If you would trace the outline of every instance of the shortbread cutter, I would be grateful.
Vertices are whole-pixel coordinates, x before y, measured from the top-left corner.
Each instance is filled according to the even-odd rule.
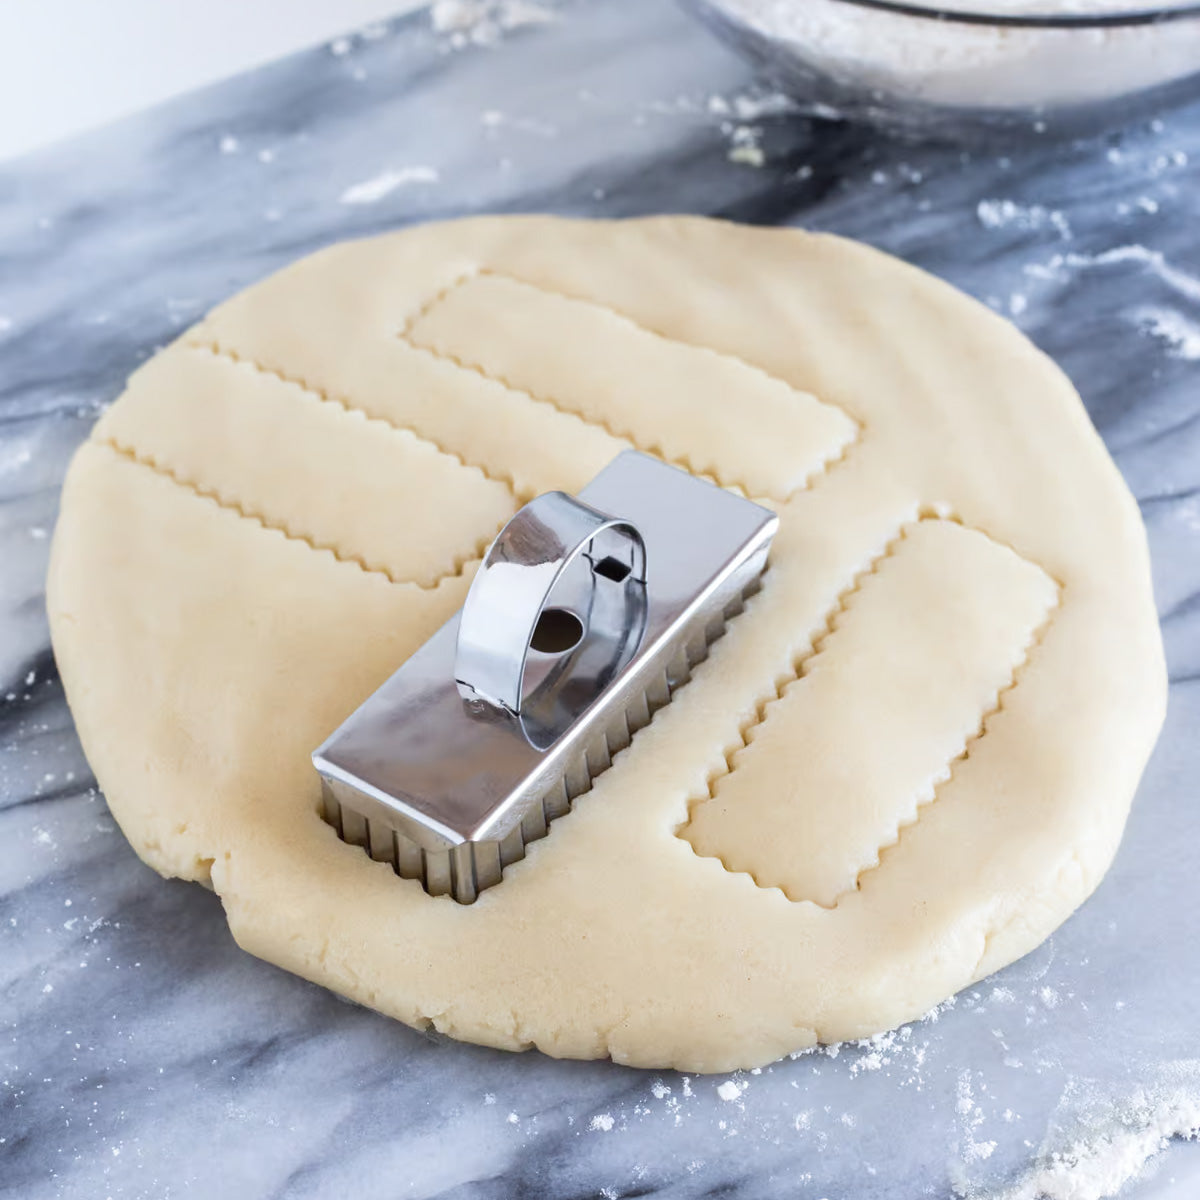
[[[323,779],[323,815],[345,841],[362,846],[405,878],[419,880],[427,892],[469,904],[560,817],[690,675],[758,584],[779,521],[774,512],[638,451],[619,454],[576,498],[557,491],[538,496],[517,512],[492,543],[470,587],[465,605],[314,752],[313,763]]]

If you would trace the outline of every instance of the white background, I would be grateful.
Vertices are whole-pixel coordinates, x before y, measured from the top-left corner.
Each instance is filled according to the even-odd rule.
[[[421,0],[0,0],[0,161],[162,100],[352,29],[418,6]]]

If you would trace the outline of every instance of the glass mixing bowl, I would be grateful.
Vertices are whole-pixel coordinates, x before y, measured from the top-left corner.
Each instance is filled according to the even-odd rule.
[[[1188,2],[1131,10],[1126,0],[1043,0],[1040,8],[1011,0],[1007,11],[986,11],[976,6],[988,0],[959,0],[956,9],[883,0],[681,0],[684,5],[811,114],[869,121],[928,137],[989,128],[1063,134],[1085,133],[1116,125],[1200,94],[1200,3]]]

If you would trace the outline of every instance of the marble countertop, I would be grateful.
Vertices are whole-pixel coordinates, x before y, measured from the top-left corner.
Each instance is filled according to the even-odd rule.
[[[866,130],[796,119],[756,88],[747,69],[666,3],[575,0],[545,20],[497,30],[482,43],[432,30],[424,13],[283,61],[0,170],[0,1195],[40,1200],[56,1197],[672,1197],[1088,1197],[1110,1194],[1172,1133],[1200,1124],[1200,949],[1197,944],[1200,740],[1200,107],[1096,141],[983,153],[888,143]],[[729,1081],[505,1054],[422,1036],[253,959],[233,945],[215,896],[142,867],[117,830],[81,756],[49,650],[42,588],[60,481],[70,454],[134,367],[225,295],[323,243],[423,219],[480,210],[613,215],[684,210],[833,230],[863,239],[937,273],[1009,315],[1068,370],[1144,510],[1172,679],[1170,712],[1112,872],[1091,901],[1040,949],[919,1023],[864,1046],[829,1047]],[[1173,1200],[1200,1195],[1200,1148],[1177,1138],[1121,1196]]]

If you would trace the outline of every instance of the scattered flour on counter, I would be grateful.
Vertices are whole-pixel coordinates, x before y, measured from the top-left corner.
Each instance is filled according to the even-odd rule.
[[[1200,277],[1189,274],[1168,262],[1162,252],[1139,244],[1125,244],[1093,254],[1074,253],[1055,254],[1047,262],[1027,264],[1024,269],[1029,276],[1041,279],[1060,279],[1065,271],[1129,264],[1141,266],[1178,294],[1192,301],[1200,303]]]
[[[740,121],[749,121],[759,120],[765,117],[789,115],[797,113],[800,109],[794,100],[780,92],[770,92],[762,94],[743,94],[734,96],[732,100],[734,113]]]
[[[977,204],[977,215],[980,222],[986,229],[993,230],[1012,228],[1024,231],[1038,231],[1048,228],[1055,230],[1063,239],[1069,239],[1072,235],[1071,227],[1064,213],[1059,210],[1048,209],[1040,204],[1024,205],[1009,199],[984,199]]]
[[[731,1102],[739,1099],[743,1091],[743,1087],[733,1080],[728,1080],[719,1085],[716,1090],[718,1095],[722,1101]]]
[[[721,116],[735,116],[739,121],[748,122],[768,117],[794,114],[800,111],[796,101],[782,93],[776,91],[737,94],[731,97],[715,93],[708,98],[707,107],[710,113]]]
[[[752,142],[746,142],[741,144],[735,143],[728,152],[727,157],[731,162],[756,168],[761,168],[765,163],[765,156],[760,146]]]
[[[1200,360],[1200,325],[1176,310],[1144,306],[1133,313],[1133,321],[1148,333],[1164,342],[1172,356],[1191,361]]]
[[[1194,301],[1200,302],[1200,279],[1173,266],[1165,258],[1161,251],[1151,250],[1141,244],[1120,246],[1093,256],[1067,255],[1067,263],[1071,266],[1109,265],[1119,263],[1134,262],[1145,266],[1164,283],[1181,294]]]
[[[730,162],[755,168],[765,166],[766,156],[762,148],[763,126],[752,122],[789,116],[799,111],[795,101],[777,91],[756,90],[727,96],[719,94],[710,95],[705,106],[711,115],[720,118],[719,129],[728,142],[727,158]]]
[[[960,1073],[956,1089],[956,1111],[962,1161],[969,1163],[989,1159],[998,1145],[994,1140],[978,1140],[975,1135],[986,1119],[983,1110],[975,1101],[972,1070],[966,1068]]]
[[[1095,1100],[1074,1123],[1074,1129],[1060,1148],[1045,1147],[1032,1167],[1015,1184],[998,1191],[959,1188],[958,1195],[966,1200],[1109,1200],[1142,1172],[1149,1160],[1162,1151],[1173,1138],[1196,1139],[1200,1134],[1200,1062],[1188,1061],[1164,1068],[1160,1082],[1139,1088],[1128,1098]]]
[[[398,188],[414,184],[432,184],[439,180],[439,172],[431,166],[408,166],[397,169],[389,169],[372,178],[350,186],[340,195],[340,203],[350,205],[364,205],[376,203]]]
[[[956,993],[929,1010],[919,1019],[921,1023],[927,1023],[932,1024],[937,1022],[941,1016],[955,1007],[957,1003],[958,997]]]
[[[448,49],[461,49],[469,45],[489,45],[500,41],[507,33],[526,26],[543,24],[556,20],[558,15],[549,7],[531,0],[435,0],[430,9],[430,24],[435,33],[445,35]]]
[[[235,136],[229,135],[223,135],[220,139],[218,144],[219,152],[224,155],[230,155],[238,153],[240,149],[240,142]]]
[[[613,1116],[608,1113],[604,1113],[593,1116],[589,1124],[589,1130],[596,1132],[610,1132],[614,1127],[615,1122]]]
[[[339,36],[329,43],[328,47],[329,51],[333,56],[341,58],[350,54],[354,48],[354,36],[365,42],[378,41],[388,36],[390,29],[388,22],[378,22],[366,26],[356,31],[354,35]]]
[[[904,1026],[896,1030],[888,1031],[870,1038],[854,1043],[863,1053],[850,1063],[849,1070],[851,1077],[863,1072],[878,1071],[889,1065],[900,1048],[906,1048],[912,1037],[912,1026]]]

